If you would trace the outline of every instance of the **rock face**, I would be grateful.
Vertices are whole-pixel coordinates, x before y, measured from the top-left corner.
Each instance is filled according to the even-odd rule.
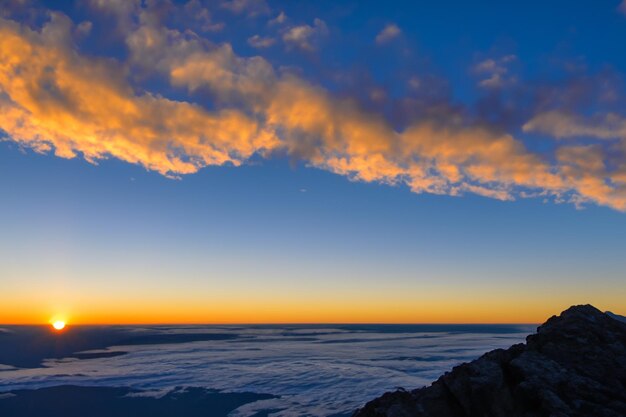
[[[615,314],[609,311],[604,312],[611,317],[619,321],[626,322],[626,316],[622,316],[622,315]]]
[[[412,391],[399,391],[388,393],[368,403],[354,414],[354,417],[540,417],[626,417],[626,323],[617,320],[589,305],[571,307],[558,316],[554,316],[538,328],[536,334],[528,336],[526,344],[517,344],[506,350],[494,350],[471,362],[463,364],[446,373],[430,386]]]

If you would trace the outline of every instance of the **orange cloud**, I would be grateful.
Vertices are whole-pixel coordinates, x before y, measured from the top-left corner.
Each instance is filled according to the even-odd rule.
[[[626,211],[626,184],[620,182],[623,172],[609,173],[606,166],[604,152],[599,145],[576,145],[558,148],[557,153],[557,158],[560,164],[563,176],[579,191],[578,202],[594,201],[600,204],[611,206],[619,210]]]
[[[136,94],[124,80],[122,69],[109,61],[84,58],[68,47],[71,22],[63,15],[53,14],[51,20],[39,33],[5,20],[0,21],[0,88],[3,94],[0,103],[0,126],[12,140],[40,151],[53,150],[58,157],[73,158],[79,153],[91,161],[112,156],[128,162],[139,164],[166,175],[195,173],[200,167],[227,163],[240,164],[254,153],[275,148],[278,144],[277,138],[243,113],[232,109],[211,113],[194,104],[174,101],[150,93]]]
[[[452,114],[446,121],[422,118],[399,130],[391,127],[383,116],[362,110],[352,99],[338,99],[322,88],[291,74],[276,72],[271,64],[262,57],[238,57],[229,44],[214,45],[192,32],[182,33],[164,26],[140,11],[139,24],[126,33],[130,67],[167,76],[173,86],[187,89],[190,95],[208,92],[214,99],[218,110],[210,111],[190,102],[175,101],[147,92],[135,92],[124,76],[124,67],[115,61],[81,56],[72,46],[71,32],[72,24],[67,17],[57,14],[38,32],[7,20],[0,22],[0,126],[11,139],[41,152],[53,150],[57,156],[70,158],[80,154],[91,161],[112,156],[170,176],[192,173],[207,165],[241,164],[253,155],[280,150],[301,158],[309,164],[356,180],[407,185],[412,191],[454,195],[470,193],[503,200],[532,195],[552,196],[558,201],[593,202],[626,211],[624,168],[609,168],[604,154],[600,152],[593,161],[583,158],[572,148],[558,148],[551,163],[548,158],[531,152],[515,137],[484,126],[472,125]],[[540,129],[545,123],[535,121],[525,126],[526,130]]]

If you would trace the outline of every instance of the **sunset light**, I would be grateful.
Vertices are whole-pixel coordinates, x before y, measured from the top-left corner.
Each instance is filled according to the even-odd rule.
[[[55,330],[59,331],[64,329],[66,325],[67,324],[63,321],[57,320],[59,321],[55,321],[52,325]]]
[[[271,417],[339,417],[626,416],[626,42],[626,0],[445,1],[277,0],[0,0],[0,416]]]

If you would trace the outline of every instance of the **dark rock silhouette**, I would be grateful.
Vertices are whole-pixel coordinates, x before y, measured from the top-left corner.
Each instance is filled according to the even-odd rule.
[[[354,414],[355,417],[546,417],[626,417],[626,323],[619,321],[589,305],[572,306],[558,316],[554,316],[538,328],[536,334],[528,336],[526,344],[517,344],[506,350],[494,350],[471,362],[460,365],[445,374],[430,386],[412,391],[399,391],[388,393],[368,403]]]
[[[624,322],[626,322],[626,316],[620,315],[613,313],[610,311],[606,311],[605,313],[611,317],[617,320]]]

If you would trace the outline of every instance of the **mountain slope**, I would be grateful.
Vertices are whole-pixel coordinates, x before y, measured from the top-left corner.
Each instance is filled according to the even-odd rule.
[[[537,333],[527,337],[527,343],[515,345],[506,350],[500,349],[489,352],[476,360],[456,367],[441,377],[430,386],[412,391],[398,391],[386,394],[370,402],[355,413],[355,417],[518,417],[622,417],[626,416],[626,323],[617,320],[589,305],[571,307],[558,316],[554,316],[538,328]]]

